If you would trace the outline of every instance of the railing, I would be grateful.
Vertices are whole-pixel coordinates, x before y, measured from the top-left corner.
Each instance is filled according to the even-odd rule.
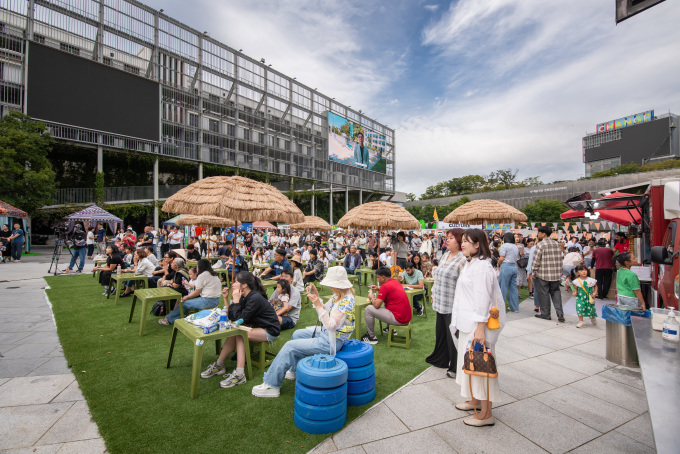
[[[109,203],[122,202],[131,202],[147,200],[153,200],[153,186],[130,186],[126,187],[111,187],[105,188],[105,201]],[[58,190],[55,196],[55,205],[95,203],[95,199],[94,188],[65,188]],[[159,199],[165,199],[186,186],[183,185],[159,185]]]

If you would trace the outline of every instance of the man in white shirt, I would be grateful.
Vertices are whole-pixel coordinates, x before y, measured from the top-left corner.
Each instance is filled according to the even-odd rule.
[[[180,227],[175,226],[173,231],[169,233],[169,249],[180,249],[183,237],[183,232],[178,228]]]
[[[571,237],[566,245],[566,251],[570,251],[568,250],[573,247],[577,247],[581,252],[582,250],[582,246],[576,237]]]
[[[310,259],[310,251],[312,250],[312,246],[307,246],[302,254],[302,258],[301,256],[302,261],[309,261]]]

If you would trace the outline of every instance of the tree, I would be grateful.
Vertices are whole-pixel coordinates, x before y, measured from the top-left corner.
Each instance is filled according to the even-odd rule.
[[[0,169],[2,169],[2,178],[0,178],[0,199],[26,211],[31,215],[40,207],[51,204],[56,191],[55,182],[55,174],[47,157],[53,145],[53,138],[46,132],[44,123],[31,120],[29,116],[16,112],[10,112],[0,122]]]
[[[516,180],[516,176],[518,172],[518,168],[513,171],[512,169],[500,169],[495,172],[493,172],[489,175],[487,179],[489,185],[496,186],[496,189],[509,189],[513,187],[517,184]]]
[[[406,200],[410,202],[415,201],[416,199],[416,195],[412,193],[407,193],[406,196]]]
[[[567,210],[566,206],[559,201],[545,200],[537,200],[533,203],[527,204],[522,211],[527,215],[527,222],[557,222],[561,221],[560,214]]]

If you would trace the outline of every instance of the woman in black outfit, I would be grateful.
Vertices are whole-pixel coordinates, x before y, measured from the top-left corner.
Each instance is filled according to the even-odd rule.
[[[0,233],[0,244],[6,248],[2,252],[2,261],[4,264],[6,260],[11,259],[11,247],[9,239],[8,239],[11,234],[8,225],[4,224]]]
[[[261,342],[272,342],[280,335],[280,323],[274,309],[268,301],[265,290],[262,285],[260,280],[249,271],[242,271],[237,274],[231,289],[231,303],[229,303],[229,287],[224,288],[222,292],[228,311],[228,318],[232,323],[242,319],[242,324],[252,328],[248,333],[248,341]],[[242,336],[231,336],[226,339],[217,361],[209,366],[201,375],[202,378],[209,378],[215,375],[226,374],[224,363],[227,357],[235,350],[237,354],[237,367],[231,374],[225,375],[225,379],[220,382],[220,387],[229,388],[247,383],[244,371],[246,358],[245,345]]]
[[[119,265],[122,267],[123,261],[117,246],[113,245],[109,245],[106,249],[107,259],[106,265],[95,267],[93,268],[93,272],[100,271],[99,278],[99,283],[104,285],[104,295],[106,295],[109,289],[111,275],[116,272]]]

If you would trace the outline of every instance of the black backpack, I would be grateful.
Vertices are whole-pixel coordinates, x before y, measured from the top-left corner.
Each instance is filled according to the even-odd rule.
[[[164,301],[159,301],[155,302],[151,309],[150,314],[157,316],[163,316],[167,315]]]

